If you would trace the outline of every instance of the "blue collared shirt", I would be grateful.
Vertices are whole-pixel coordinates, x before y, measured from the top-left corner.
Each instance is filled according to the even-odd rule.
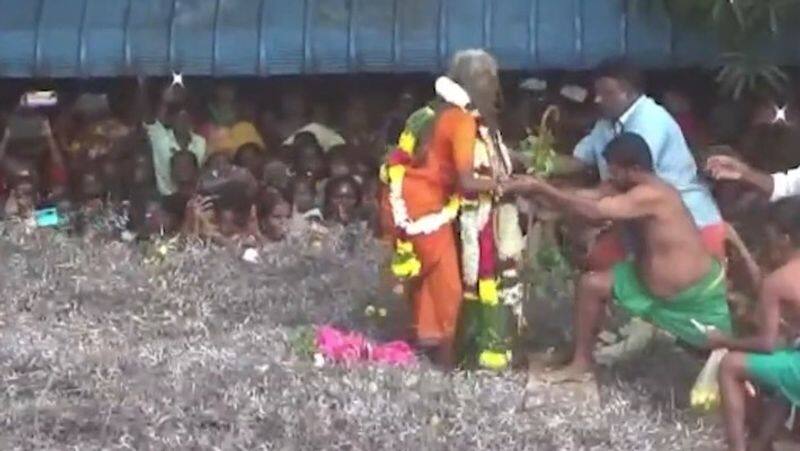
[[[597,167],[602,180],[608,180],[609,174],[608,165],[603,156],[607,144],[621,132],[638,133],[647,143],[652,153],[655,171],[658,176],[672,185],[679,191],[697,226],[701,228],[721,222],[721,215],[708,187],[698,178],[697,165],[678,124],[666,110],[649,97],[643,95],[614,123],[605,119],[598,120],[591,132],[578,143],[574,151],[574,157],[591,166]]]

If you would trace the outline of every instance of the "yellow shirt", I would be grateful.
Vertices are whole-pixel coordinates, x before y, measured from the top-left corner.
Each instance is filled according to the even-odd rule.
[[[209,146],[212,153],[222,152],[232,156],[240,147],[246,144],[257,144],[260,148],[265,149],[265,143],[253,124],[249,122],[241,121],[230,127],[216,127],[210,138]]]

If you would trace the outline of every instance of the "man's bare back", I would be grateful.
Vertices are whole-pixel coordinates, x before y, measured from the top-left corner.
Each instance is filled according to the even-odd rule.
[[[637,269],[642,280],[654,296],[664,299],[670,298],[680,293],[706,276],[711,268],[712,258],[709,252],[704,247],[700,233],[676,190],[653,175],[647,174],[641,176],[640,183],[623,195],[636,199],[647,214],[642,218],[632,220],[635,229],[640,232],[643,241],[641,250],[636,256]]]
[[[800,251],[798,254],[787,263],[772,274],[769,280],[770,284],[770,289],[774,290],[775,295],[786,308],[782,315],[789,327],[792,337],[800,336],[800,276]]]

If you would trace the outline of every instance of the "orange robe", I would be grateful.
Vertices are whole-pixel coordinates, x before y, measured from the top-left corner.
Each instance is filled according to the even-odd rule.
[[[422,234],[408,237],[422,265],[420,275],[410,285],[414,316],[414,327],[417,339],[423,344],[437,344],[454,338],[463,296],[457,243],[453,222],[428,235]],[[424,161],[407,169],[403,184],[403,196],[410,219],[415,220],[425,215],[442,211],[451,196],[458,192],[458,174],[464,172],[471,172],[473,168],[473,154],[477,132],[476,118],[454,106],[444,111],[439,115],[427,148]]]

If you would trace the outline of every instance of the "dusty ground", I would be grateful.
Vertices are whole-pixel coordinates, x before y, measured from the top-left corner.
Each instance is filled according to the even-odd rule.
[[[599,405],[572,399],[562,391],[537,388],[527,394],[524,371],[497,375],[478,373],[441,374],[423,363],[415,369],[314,367],[308,354],[310,324],[332,323],[386,336],[400,332],[405,312],[377,287],[381,253],[374,243],[357,244],[352,236],[337,236],[314,246],[306,238],[262,250],[263,263],[252,266],[225,252],[195,244],[179,245],[160,259],[153,248],[113,242],[85,242],[53,232],[25,233],[19,225],[0,225],[0,449],[153,449],[270,449],[289,450],[322,449],[371,450],[383,449],[678,450],[720,449],[720,429],[686,411],[688,388],[699,365],[667,344],[654,347],[644,358],[602,373]],[[382,325],[364,317],[363,310],[368,304],[388,306],[389,316]]]

